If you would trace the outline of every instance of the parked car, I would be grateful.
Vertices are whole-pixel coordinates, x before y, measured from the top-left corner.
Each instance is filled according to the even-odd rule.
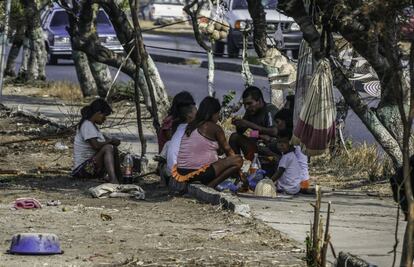
[[[227,44],[227,54],[231,57],[238,57],[242,46],[242,30],[246,27],[246,23],[252,23],[252,20],[248,10],[247,0],[224,0],[228,10],[225,14],[224,19],[230,24],[230,30],[226,41],[220,41],[215,44],[215,52],[218,56],[223,55],[225,44]],[[290,50],[294,56],[298,54],[299,47],[302,39],[302,34],[298,25],[293,19],[282,14],[276,10],[277,2],[276,0],[261,0],[266,12],[267,33],[269,37],[273,37],[280,24],[283,33],[284,41],[284,48],[281,50]],[[253,47],[253,40],[252,36],[249,36],[248,43],[249,48]],[[268,45],[271,46],[272,42],[268,39]]]
[[[410,7],[405,9],[400,19],[401,21],[401,39],[407,41],[414,40],[414,7]]]
[[[184,6],[183,2],[180,0],[152,0],[141,9],[141,14],[144,20],[149,20],[153,21],[157,24],[160,24],[172,22],[186,19],[187,16],[183,10]]]
[[[58,59],[72,59],[72,49],[69,35],[66,28],[69,26],[68,16],[65,10],[59,7],[54,6],[53,8],[49,9],[43,13],[41,17],[42,21],[42,26],[45,38],[46,47],[48,55],[48,64],[54,65],[58,63]],[[118,39],[107,14],[103,10],[99,10],[97,17],[97,31],[101,44],[111,50],[117,53],[123,53],[123,48]]]

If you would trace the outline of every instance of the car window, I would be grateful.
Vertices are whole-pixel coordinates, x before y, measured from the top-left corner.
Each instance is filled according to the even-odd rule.
[[[247,1],[245,0],[234,0],[232,6],[233,9],[247,9],[248,7]],[[265,9],[276,9],[277,4],[277,0],[261,0],[262,4]]]
[[[174,5],[183,5],[183,2],[179,0],[154,0],[154,4],[159,4]]]
[[[65,26],[69,24],[68,17],[66,11],[56,11],[55,13],[54,11],[53,17],[50,23],[50,27],[56,27]]]
[[[108,17],[104,11],[102,10],[100,10],[97,16],[97,24],[104,24],[111,25],[111,24]]]
[[[55,11],[52,19],[50,23],[50,27],[58,27],[65,26],[69,25],[68,16],[66,12],[67,11]],[[103,25],[101,24],[111,25],[109,19],[103,10],[100,10],[97,16],[97,23]]]

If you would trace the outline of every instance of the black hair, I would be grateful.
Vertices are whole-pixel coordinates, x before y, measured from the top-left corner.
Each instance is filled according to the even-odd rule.
[[[183,123],[186,123],[187,119],[187,116],[192,112],[195,105],[194,104],[190,104],[188,105],[180,106],[178,109],[179,116],[173,121],[172,128],[172,134],[174,134],[177,129],[178,126]]]
[[[264,102],[264,98],[261,90],[257,87],[253,86],[248,86],[244,91],[242,95],[243,100],[244,99],[250,96],[250,97],[256,101],[261,100]]]
[[[81,109],[81,119],[78,125],[79,130],[84,121],[90,119],[95,113],[100,112],[106,116],[110,115],[112,113],[112,109],[108,103],[107,101],[102,98],[100,98],[93,101],[93,102],[86,106]]]
[[[207,96],[209,97],[204,98],[199,107],[195,118],[187,127],[186,132],[187,136],[190,136],[192,132],[206,122],[211,120],[213,115],[221,111],[221,106],[219,100],[213,97]]]
[[[285,109],[281,109],[275,114],[274,119],[275,120],[277,119],[285,121],[287,130],[288,129],[292,129],[293,127],[293,113],[291,110]]]
[[[289,140],[292,138],[292,131],[287,129],[283,130],[280,130],[278,133],[278,140],[283,140],[281,139],[286,140],[284,139]]]
[[[195,105],[195,102],[193,96],[187,91],[182,91],[174,96],[168,115],[173,117],[174,118],[178,118],[179,116],[179,109],[181,106],[194,105]]]

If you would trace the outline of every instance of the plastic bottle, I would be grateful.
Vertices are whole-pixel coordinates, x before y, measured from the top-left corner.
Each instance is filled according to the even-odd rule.
[[[124,184],[131,184],[132,182],[132,178],[133,160],[132,155],[128,153],[125,156],[123,163],[124,170],[123,179]]]
[[[256,171],[260,169],[261,167],[261,165],[258,157],[258,153],[255,153],[254,156],[253,162],[252,160],[249,170],[249,173],[250,175],[256,173]]]

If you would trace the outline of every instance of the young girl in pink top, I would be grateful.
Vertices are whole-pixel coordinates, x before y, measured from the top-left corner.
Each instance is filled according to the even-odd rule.
[[[212,97],[206,97],[201,103],[197,112],[196,117],[187,127],[186,131],[182,139],[177,160],[177,164],[173,169],[173,175],[174,179],[180,182],[189,182],[198,181],[213,188],[230,176],[239,174],[243,162],[241,156],[235,154],[227,142],[223,129],[217,123],[221,107],[219,101]],[[227,157],[223,159],[218,158],[218,150],[223,151]]]

